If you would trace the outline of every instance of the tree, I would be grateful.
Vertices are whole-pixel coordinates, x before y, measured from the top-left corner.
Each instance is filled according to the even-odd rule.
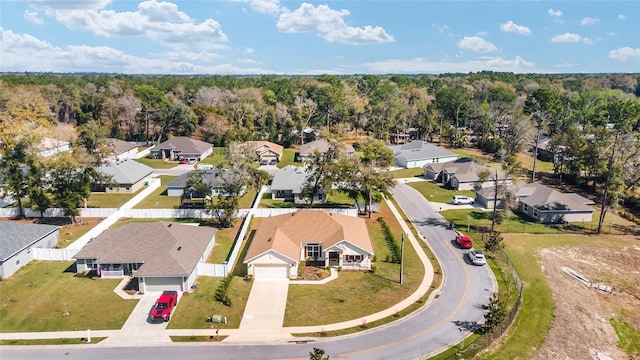
[[[0,142],[5,145],[0,146],[0,168],[4,170],[4,181],[6,185],[7,194],[17,201],[20,218],[24,217],[24,211],[22,203],[23,198],[27,197],[36,185],[35,182],[42,179],[43,174],[40,173],[40,168],[36,162],[36,152],[35,148],[38,138],[29,133],[21,134],[18,132],[11,132],[0,138]]]
[[[95,172],[96,160],[90,155],[78,148],[72,153],[61,153],[57,155],[53,162],[49,173],[51,181],[51,193],[53,197],[55,205],[63,209],[65,215],[70,216],[73,222],[75,222],[75,217],[80,214],[78,209],[82,203],[90,194],[90,184],[100,176]]]
[[[329,360],[329,356],[324,356],[325,352],[323,349],[317,348],[314,347],[312,352],[309,353],[309,359],[312,360]]]
[[[155,88],[148,86],[143,86],[135,89],[134,94],[139,100],[142,106],[140,110],[143,116],[145,132],[145,140],[150,142],[150,122],[153,115],[158,111],[168,104],[168,101],[165,97],[163,92]]]
[[[480,188],[482,183],[488,180],[493,182],[494,192],[492,222],[490,231],[493,235],[496,222],[500,223],[506,216],[509,212],[511,207],[515,201],[514,194],[510,191],[508,181],[515,182],[517,175],[520,171],[521,167],[521,163],[514,157],[504,157],[502,165],[502,174],[496,169],[492,170],[485,169],[478,171],[478,180],[474,186],[477,192]],[[502,214],[497,212],[498,204],[498,199],[501,199],[503,206]]]
[[[536,131],[534,157],[533,161],[531,181],[535,181],[536,163],[538,155],[538,149],[540,136],[543,129],[547,127],[551,127],[551,132],[553,135],[554,122],[562,110],[562,104],[559,95],[550,89],[541,88],[536,90],[526,98],[524,112],[532,116],[532,118],[536,127]]]
[[[497,327],[505,320],[507,315],[506,300],[500,297],[498,293],[493,293],[489,300],[488,304],[485,308],[485,313],[484,315],[485,321],[482,325],[481,330],[485,333],[491,333]]]
[[[500,250],[504,248],[503,238],[500,233],[496,231],[497,232],[492,232],[488,237],[484,244],[484,247],[485,251],[492,253]]]

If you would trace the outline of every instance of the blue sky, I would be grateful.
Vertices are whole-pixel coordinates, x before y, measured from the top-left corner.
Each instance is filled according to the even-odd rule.
[[[425,1],[361,0],[310,2],[270,0],[201,0],[197,1],[123,0],[44,0],[22,1],[0,0],[0,71],[65,72],[107,72],[134,74],[356,74],[473,72],[485,70],[524,73],[577,73],[640,72],[640,1]]]

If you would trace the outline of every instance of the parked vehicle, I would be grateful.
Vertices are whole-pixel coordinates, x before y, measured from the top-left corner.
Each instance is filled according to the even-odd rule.
[[[275,165],[277,164],[277,160],[273,159],[269,162],[269,165]]]
[[[178,295],[177,291],[164,291],[161,295],[156,302],[152,311],[151,316],[152,320],[156,321],[160,321],[169,322],[170,318],[172,312],[177,303]]]
[[[268,160],[262,160],[260,163],[261,167],[262,166],[268,165]]]
[[[462,195],[454,195],[452,199],[452,204],[457,205],[468,204],[472,204],[476,201],[474,199],[468,196]]]
[[[472,241],[468,236],[460,234],[458,234],[455,239],[457,245],[461,248],[465,249],[469,249],[473,247],[473,245]]]
[[[181,158],[179,162],[181,164],[187,164],[189,161],[189,159],[187,158]]]
[[[483,252],[479,250],[473,249],[472,249],[466,254],[470,257],[469,258],[474,265],[485,265],[486,263],[486,258]]]

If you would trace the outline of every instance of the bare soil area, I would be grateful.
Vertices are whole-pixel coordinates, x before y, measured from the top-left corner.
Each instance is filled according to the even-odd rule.
[[[640,358],[637,354],[628,354],[618,348],[618,337],[609,320],[614,319],[626,321],[636,329],[640,329],[640,240],[636,237],[611,237],[599,238],[592,243],[581,246],[543,249],[540,255],[544,274],[552,290],[555,306],[555,319],[544,343],[534,359],[538,360],[559,359],[607,359],[606,355],[612,359],[636,360]],[[608,293],[586,285],[563,271],[564,267],[571,268],[591,282],[609,285],[614,289]]]

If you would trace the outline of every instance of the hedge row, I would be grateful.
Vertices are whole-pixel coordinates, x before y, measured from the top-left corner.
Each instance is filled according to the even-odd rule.
[[[388,247],[391,252],[391,255],[387,257],[386,261],[389,262],[399,264],[401,257],[401,249],[391,230],[386,222],[380,216],[377,220],[381,225],[383,229],[385,235],[385,239]]]
[[[233,278],[233,275],[229,275],[223,279],[216,290],[215,294],[215,298],[216,300],[221,302],[225,305],[227,306],[231,306],[231,301],[227,294],[227,291],[230,284]]]

